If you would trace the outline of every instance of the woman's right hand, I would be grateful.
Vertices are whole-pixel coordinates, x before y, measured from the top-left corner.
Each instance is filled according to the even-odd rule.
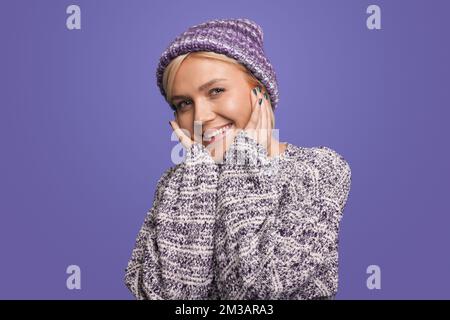
[[[207,148],[204,147],[201,140],[203,137],[194,135],[194,141],[180,128],[178,123],[176,119],[175,120],[169,121],[169,123],[176,134],[179,140],[186,149],[187,151],[191,150],[193,145],[196,144],[200,147],[196,149],[199,150],[203,149],[207,155],[207,158],[212,159],[216,163],[220,161],[220,156]],[[201,122],[194,121],[194,126],[200,126],[197,130],[198,132],[202,132],[201,127]]]
[[[194,142],[191,138],[187,136],[179,126],[176,119],[175,120],[169,121],[169,123],[176,134],[179,140],[186,149],[189,149],[192,145]]]

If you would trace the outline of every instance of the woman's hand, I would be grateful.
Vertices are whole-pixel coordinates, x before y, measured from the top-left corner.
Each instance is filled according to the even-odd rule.
[[[202,125],[201,121],[194,121],[194,140],[191,139],[190,136],[186,135],[183,131],[179,126],[177,119],[170,121],[169,122],[169,123],[174,131],[176,133],[179,140],[187,150],[188,149],[192,146],[193,143],[197,143],[202,144],[202,138],[201,134],[202,130]],[[176,114],[174,111],[174,114],[175,118],[176,118]],[[195,134],[196,132],[201,133],[196,135]]]
[[[250,118],[244,130],[254,139],[266,149],[269,155],[271,154],[272,126],[270,119],[270,110],[267,108],[271,108],[270,100],[267,92],[262,92],[259,86],[252,90],[251,98],[252,104],[252,113]]]
[[[191,138],[187,136],[179,126],[176,119],[175,120],[169,121],[169,123],[176,134],[179,140],[186,149],[189,149],[192,145],[194,142]]]
[[[194,121],[194,132],[197,132],[201,134],[194,134],[194,140],[191,139],[189,135],[184,132],[180,127],[176,119],[175,120],[169,121],[169,123],[176,134],[179,140],[186,149],[187,151],[192,149],[192,145],[196,144],[204,148],[203,146],[201,133],[202,131],[202,126],[201,122]],[[208,161],[212,159],[217,163],[220,159],[219,155],[215,154],[213,150],[211,155],[211,150],[206,148],[203,150],[206,150],[205,155],[208,159]],[[199,150],[201,149],[196,149]]]
[[[196,142],[203,145],[201,135],[195,136],[193,141],[188,135],[187,136],[179,126],[176,119],[175,120],[169,121],[169,123],[176,134],[179,140],[186,149],[188,149]],[[223,153],[226,152],[215,146],[211,147],[211,145],[205,146],[205,148],[213,160],[217,163],[223,160]],[[194,121],[194,126],[197,125],[198,127],[197,131],[202,133],[202,126],[201,122]],[[234,139],[234,134],[231,139],[227,139],[227,145],[225,149],[226,150]],[[195,126],[194,131],[195,133]]]

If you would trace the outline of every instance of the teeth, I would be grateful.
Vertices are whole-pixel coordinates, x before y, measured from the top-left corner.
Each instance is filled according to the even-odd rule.
[[[213,132],[209,133],[205,135],[205,139],[209,140],[213,137],[224,132],[226,130],[232,126],[230,125],[228,125],[220,129],[216,130]]]

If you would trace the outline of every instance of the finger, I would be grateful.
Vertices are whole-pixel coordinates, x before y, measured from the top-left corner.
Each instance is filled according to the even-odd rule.
[[[258,108],[260,108],[260,116],[258,122],[257,129],[258,139],[257,141],[264,146],[265,140],[265,126],[264,128],[265,122],[264,123],[265,115],[265,106],[263,94],[261,94],[259,99],[258,102]],[[261,103],[259,102],[260,100],[261,102]]]
[[[271,113],[270,108],[271,108],[268,93],[267,95],[267,91],[264,96],[265,98],[265,103],[266,129],[266,147],[269,154],[271,154],[270,147],[271,147],[272,127],[270,116]]]
[[[265,100],[263,94],[264,93],[260,93],[258,101],[258,106],[260,109],[260,116],[259,116],[257,128],[260,130],[263,129],[265,129],[264,125],[265,109]],[[261,100],[261,104],[260,102]]]
[[[256,98],[255,109],[254,113],[256,118],[255,120],[254,118],[254,125],[253,125],[251,130],[252,130],[253,135],[252,135],[256,141],[259,141],[259,135],[260,122],[261,114],[261,109],[259,105],[259,98],[260,100],[259,93],[258,94]]]
[[[261,99],[259,91],[257,89],[257,93],[255,96],[253,92],[252,93],[252,100],[251,98],[252,106],[252,113],[248,122],[245,128],[245,130],[251,137],[257,141],[258,141],[258,131],[261,113],[261,109],[259,105],[259,100]]]
[[[261,107],[261,128],[265,130],[267,130],[267,116],[268,118],[267,111],[267,100],[264,95],[264,93],[261,93],[262,102]]]
[[[193,142],[180,128],[176,120],[174,121],[169,121],[170,125],[171,123],[172,128],[178,137],[179,141],[186,147],[184,148],[189,148],[192,146]]]
[[[259,94],[257,91],[257,95],[254,94],[252,89],[251,95],[252,95],[251,101],[252,105],[252,112],[249,120],[245,128],[246,129],[255,130],[258,123],[259,118],[260,114],[260,109],[258,105]]]
[[[262,91],[260,87],[259,93],[257,97],[257,101],[256,105],[258,110],[259,108],[258,115],[258,119],[257,124],[255,130],[256,140],[258,143],[262,143],[264,139],[263,133],[262,129],[263,129],[262,125],[263,125],[262,121],[264,114],[264,108],[263,110],[264,103],[264,99]]]
[[[251,104],[252,112],[254,111],[256,107],[256,103],[259,92],[257,88],[258,87],[254,87],[253,89],[252,87],[251,94]]]
[[[272,144],[273,140],[272,141],[273,135],[274,126],[273,124],[273,120],[274,114],[273,116],[274,111],[271,103],[270,96],[267,92],[267,98],[268,102],[267,102],[270,119],[269,117],[269,126],[270,130],[269,135],[269,144],[270,148],[272,148]],[[278,152],[278,145],[274,146],[276,147],[275,152]]]
[[[256,126],[257,142],[260,143],[264,143],[264,133],[265,135],[263,124],[264,126],[263,121],[265,112],[264,107],[264,101],[263,92],[261,92],[260,94],[259,92],[257,106],[259,110],[259,113],[258,122]]]

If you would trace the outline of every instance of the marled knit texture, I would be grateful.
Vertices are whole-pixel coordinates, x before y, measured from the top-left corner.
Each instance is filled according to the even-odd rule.
[[[346,160],[332,149],[325,147],[298,147],[289,143],[284,153],[277,157],[269,159],[264,148],[249,136],[245,131],[240,131],[225,155],[224,162],[216,165],[203,146],[195,143],[188,151],[185,161],[168,169],[158,181],[154,201],[138,234],[134,249],[126,270],[125,283],[137,299],[217,299],[333,299],[338,290],[338,261],[339,227],[351,185],[351,170]]]
[[[263,83],[269,94],[271,101],[271,105],[275,109],[279,101],[278,85],[275,71],[269,60],[265,55],[263,43],[263,30],[259,25],[250,19],[242,18],[235,19],[214,19],[191,27],[174,39],[162,54],[159,61],[156,72],[157,84],[163,97],[167,97],[162,83],[164,71],[171,61],[178,56],[189,52],[202,51],[209,51],[214,52],[228,56],[238,61],[251,71],[255,77]]]

